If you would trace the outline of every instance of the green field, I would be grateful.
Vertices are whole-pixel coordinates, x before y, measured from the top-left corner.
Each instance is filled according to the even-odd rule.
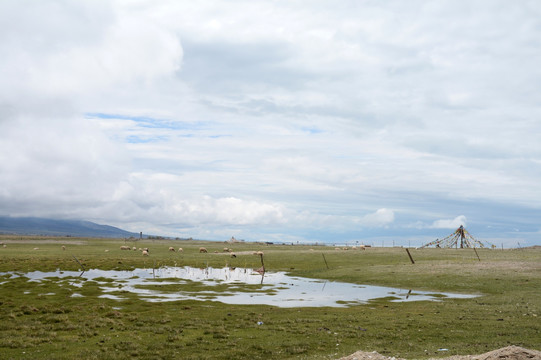
[[[23,276],[0,275],[0,359],[337,359],[359,350],[376,351],[384,355],[415,359],[463,354],[479,354],[512,344],[541,351],[541,249],[488,250],[477,249],[481,262],[472,249],[409,249],[416,263],[411,263],[404,248],[370,248],[366,250],[339,250],[323,246],[281,245],[161,240],[143,240],[126,243],[131,246],[150,248],[150,257],[142,256],[141,252],[119,250],[126,241],[118,239],[53,238],[2,236],[0,240],[5,246],[0,246],[0,272],[16,272],[22,274],[32,271],[75,270],[82,269],[127,270],[168,266],[221,267],[227,266],[253,268],[261,267],[260,258],[251,252],[263,251],[266,271],[285,271],[296,276],[437,292],[449,292],[482,295],[471,299],[445,299],[441,301],[395,302],[383,299],[348,307],[279,308],[266,305],[229,305],[213,301],[181,301],[150,303],[119,289],[126,299],[121,301],[99,298],[103,291],[97,282],[87,281],[80,287],[71,286],[69,282],[52,279],[42,282],[33,282]],[[233,258],[223,252],[224,247],[231,247],[237,256]],[[184,248],[183,253],[167,251],[169,246]],[[199,246],[205,246],[209,253],[199,253]],[[201,284],[186,285],[196,291]],[[75,291],[83,296],[73,298]]]

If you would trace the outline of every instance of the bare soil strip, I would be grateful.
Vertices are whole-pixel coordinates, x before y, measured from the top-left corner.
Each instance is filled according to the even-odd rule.
[[[516,346],[507,347],[492,351],[479,355],[469,355],[459,356],[459,355],[443,358],[436,358],[439,360],[541,360],[541,351],[527,349]],[[359,351],[355,353],[339,359],[340,360],[405,360],[400,358],[384,356],[376,352],[367,352]]]

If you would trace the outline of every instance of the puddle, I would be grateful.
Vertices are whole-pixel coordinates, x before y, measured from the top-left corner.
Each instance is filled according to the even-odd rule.
[[[130,271],[104,270],[94,269],[83,272],[66,271],[44,272],[38,271],[26,273],[0,273],[0,275],[23,276],[33,282],[54,281],[67,278],[70,282],[64,284],[80,289],[86,281],[95,281],[105,293],[99,297],[121,301],[126,299],[125,293],[134,294],[145,301],[156,302],[186,300],[211,300],[229,304],[261,304],[282,307],[342,307],[367,302],[371,300],[386,298],[390,301],[440,301],[446,298],[471,298],[478,295],[424,292],[377,286],[371,286],[290,276],[283,272],[267,272],[262,275],[250,269],[236,268],[206,268],[202,269],[190,267],[165,267],[157,269],[137,269]],[[83,296],[76,292],[73,297]]]

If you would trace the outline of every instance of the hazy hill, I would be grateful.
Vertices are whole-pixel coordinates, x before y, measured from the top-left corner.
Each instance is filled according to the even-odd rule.
[[[0,216],[0,234],[40,235],[55,236],[95,237],[108,237],[117,238],[134,236],[139,238],[139,234],[126,231],[112,226],[102,225],[87,221],[75,220],[62,220],[41,218],[29,217],[14,217]]]

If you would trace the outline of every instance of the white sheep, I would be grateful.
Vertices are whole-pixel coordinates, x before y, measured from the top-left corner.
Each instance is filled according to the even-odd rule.
[[[183,252],[183,248],[180,247],[178,250],[178,252]]]
[[[169,251],[175,252],[175,248],[173,247],[169,247]]]
[[[60,248],[62,248],[62,250],[66,250],[66,247],[64,245]]]
[[[142,253],[143,256],[149,256],[149,252],[147,250],[143,250]]]
[[[124,246],[120,246],[120,250],[131,250],[130,246],[128,246],[122,245]]]
[[[206,253],[208,252],[206,248],[204,247],[200,247],[199,250],[200,253]]]

